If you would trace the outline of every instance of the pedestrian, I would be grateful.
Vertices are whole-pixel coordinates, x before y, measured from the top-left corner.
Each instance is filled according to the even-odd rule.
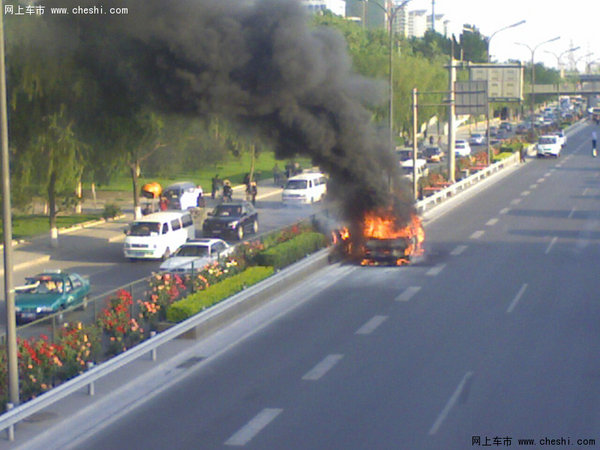
[[[596,131],[592,131],[592,156],[595,157],[597,156],[597,146],[596,148],[597,142],[597,136]]]
[[[243,182],[246,186],[246,189],[249,190],[250,182],[251,180],[250,173],[246,173],[244,177]]]
[[[226,202],[231,202],[232,200],[232,188],[229,180],[227,178],[225,181],[224,179],[223,192],[223,201]]]
[[[222,181],[219,177],[219,174],[215,174],[211,181],[211,198],[214,199],[217,193],[220,189]]]
[[[292,172],[294,167],[292,163],[293,162],[288,162],[285,167],[285,171],[286,177],[287,178],[289,179],[292,175]]]
[[[252,204],[255,205],[257,193],[257,185],[256,181],[251,181],[250,184],[249,191],[251,199]]]
[[[161,196],[160,200],[159,205],[161,211],[166,211],[168,208],[168,198],[164,196]]]
[[[273,177],[274,183],[276,186],[281,185],[281,172],[277,163],[276,162],[273,168]]]
[[[523,163],[525,163],[526,149],[525,145],[521,145],[521,147],[519,151],[520,158],[520,162]]]

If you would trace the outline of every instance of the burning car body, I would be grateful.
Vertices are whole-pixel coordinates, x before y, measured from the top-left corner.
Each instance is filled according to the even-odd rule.
[[[377,209],[366,213],[361,222],[336,230],[333,234],[332,258],[345,259],[364,265],[402,265],[409,264],[414,258],[423,254],[423,244],[425,233],[420,218],[413,213],[407,223],[388,209]]]

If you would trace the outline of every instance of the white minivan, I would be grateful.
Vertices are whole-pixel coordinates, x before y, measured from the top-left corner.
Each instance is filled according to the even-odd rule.
[[[131,223],[126,233],[124,245],[124,256],[130,260],[143,259],[164,259],[168,257],[189,239],[193,239],[195,235],[195,228],[191,214],[187,212],[158,212],[146,216]]]
[[[303,173],[289,178],[282,192],[282,200],[285,205],[294,205],[311,204],[320,201],[325,197],[327,189],[327,178],[321,173]]]

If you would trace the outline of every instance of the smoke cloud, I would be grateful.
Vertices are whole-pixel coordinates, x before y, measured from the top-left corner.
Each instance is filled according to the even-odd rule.
[[[258,130],[274,143],[278,159],[292,158],[297,154],[307,155],[331,177],[334,195],[342,202],[344,218],[351,220],[362,218],[364,211],[390,204],[390,182],[397,190],[401,183],[398,165],[389,148],[387,132],[374,127],[368,106],[380,104],[387,99],[385,85],[354,74],[343,36],[331,30],[311,28],[308,16],[298,0],[188,0],[166,1],[147,0],[113,1],[102,2],[103,15],[73,15],[52,18],[66,34],[73,33],[80,42],[78,53],[81,63],[105,80],[108,89],[124,86],[134,102],[149,102],[159,110],[196,115],[220,114]],[[395,195],[397,212],[405,218],[412,209],[410,197],[405,190]],[[94,7],[95,3],[78,0],[67,6],[69,0],[49,0],[45,6]],[[128,8],[128,15],[109,15],[110,8]]]

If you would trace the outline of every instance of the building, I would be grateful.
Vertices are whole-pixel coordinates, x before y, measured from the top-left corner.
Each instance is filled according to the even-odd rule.
[[[434,31],[443,35],[446,36],[448,35],[448,30],[450,22],[449,20],[444,20],[444,14],[436,14],[435,17],[434,27]],[[427,22],[428,26],[427,29],[431,29],[432,19],[432,15],[427,15]]]
[[[430,27],[430,24],[427,23],[428,16],[427,15],[427,10],[415,10],[409,12],[408,29],[408,37],[422,38]]]
[[[337,15],[344,17],[346,16],[346,2],[343,0],[302,0],[302,4],[314,13],[321,11],[328,10]]]

